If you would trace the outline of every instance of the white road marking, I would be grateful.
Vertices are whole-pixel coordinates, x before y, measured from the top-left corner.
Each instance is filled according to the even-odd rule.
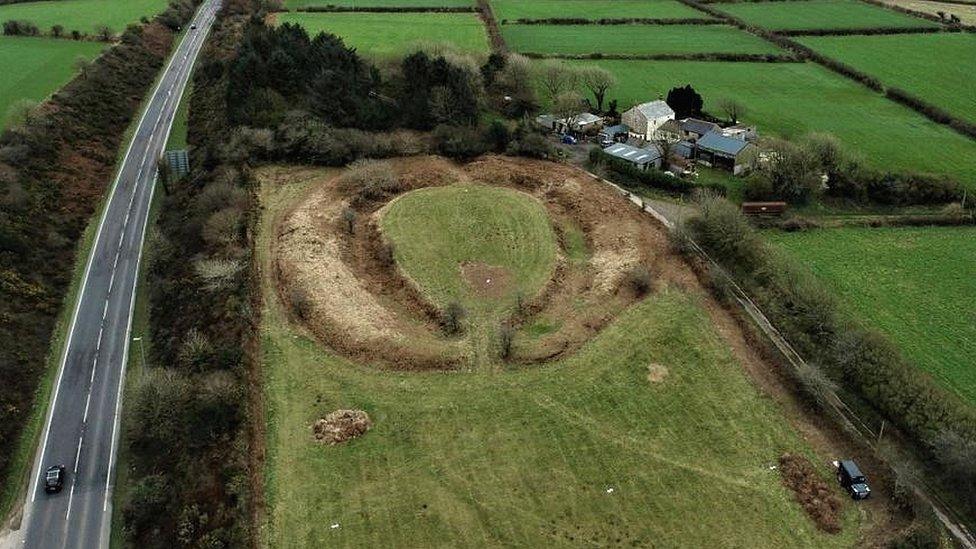
[[[78,470],[78,466],[80,461],[80,454],[83,442],[83,434],[79,439],[76,452],[76,456],[74,465],[73,474],[76,474]]]
[[[114,285],[114,282],[116,273],[116,269],[114,267],[111,273],[110,280],[110,281],[108,289],[108,292],[111,293]]]
[[[73,499],[74,488],[75,484],[74,483],[74,479],[72,479],[72,484],[69,493],[69,498],[65,518],[65,522],[68,522],[70,516]]]

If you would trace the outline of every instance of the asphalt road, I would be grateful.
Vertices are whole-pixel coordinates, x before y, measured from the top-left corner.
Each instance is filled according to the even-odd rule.
[[[128,352],[138,269],[151,198],[154,191],[157,159],[162,154],[182,92],[219,5],[219,0],[206,0],[192,20],[198,29],[188,30],[169,62],[142,116],[110,194],[88,262],[35,462],[24,512],[22,546],[39,549],[108,547],[110,540],[113,491],[123,382]],[[44,469],[57,463],[66,466],[67,476],[63,492],[49,495],[44,490]]]

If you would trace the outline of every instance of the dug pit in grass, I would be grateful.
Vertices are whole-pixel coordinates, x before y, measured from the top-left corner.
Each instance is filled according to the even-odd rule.
[[[840,532],[842,523],[842,506],[841,501],[829,484],[820,477],[813,465],[807,458],[794,454],[786,453],[779,458],[779,466],[784,485],[794,492],[796,499],[811,518],[816,524],[818,528],[826,532],[835,534]]]
[[[360,410],[337,410],[316,421],[313,425],[313,434],[316,441],[332,445],[338,444],[363,435],[372,427],[372,422],[367,413]]]

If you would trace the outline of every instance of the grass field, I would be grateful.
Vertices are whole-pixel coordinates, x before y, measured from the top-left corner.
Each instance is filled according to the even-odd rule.
[[[402,196],[390,204],[382,220],[383,233],[394,243],[396,260],[401,269],[425,291],[432,302],[443,308],[452,301],[459,301],[468,308],[501,312],[514,298],[517,291],[529,296],[535,295],[552,274],[556,256],[556,238],[544,207],[532,197],[513,190],[476,185],[422,188]],[[510,290],[503,296],[486,297],[473,291],[459,272],[458,265],[478,261],[507,270],[511,277]]]
[[[821,465],[768,399],[761,397],[715,332],[697,300],[677,290],[661,291],[627,312],[572,359],[548,366],[487,374],[396,373],[351,363],[333,354],[291,327],[274,292],[272,280],[265,278],[261,334],[264,384],[267,407],[266,527],[260,529],[265,547],[440,547],[613,545],[671,547],[851,547],[872,518],[844,500],[844,530],[838,536],[819,533],[770,467],[784,450],[801,451]],[[337,408],[366,409],[376,424],[363,438],[330,448],[313,442],[310,426],[314,420]],[[274,237],[271,220],[304,190],[298,185],[265,186],[262,191],[263,214],[258,240],[263,272],[270,273],[267,248]],[[646,379],[651,362],[667,365],[668,377],[654,386]]]
[[[0,129],[6,126],[11,109],[16,102],[24,98],[40,102],[70,80],[76,73],[74,65],[77,58],[82,57],[90,60],[98,56],[105,45],[100,43],[72,41],[42,38],[8,37],[0,35],[0,88]]]
[[[284,7],[291,10],[312,7],[336,6],[347,7],[458,7],[474,7],[474,0],[284,0]]]
[[[976,75],[971,64],[959,60],[976,59],[976,35],[968,33],[913,34],[876,36],[812,37],[799,38],[800,42],[824,54],[878,78],[885,84],[903,89],[962,118],[976,122]]]
[[[899,345],[908,358],[971,402],[976,403],[976,312],[972,305],[976,298],[976,228],[930,228],[876,229],[847,228],[793,233],[770,233],[769,237],[792,255],[809,264],[813,271],[834,288],[849,306],[849,310],[867,323],[880,329]]]
[[[381,57],[399,55],[414,44],[425,43],[449,43],[462,52],[488,53],[487,35],[481,22],[475,14],[407,13],[282,13],[277,15],[277,23],[294,23],[302,25],[313,36],[321,32],[329,32],[341,36],[347,45],[354,47],[362,54]]]
[[[706,108],[721,116],[715,101],[725,98],[735,98],[749,108],[744,120],[758,124],[760,133],[796,136],[813,131],[832,132],[868,162],[881,168],[949,173],[971,189],[976,189],[976,143],[844,78],[814,64],[782,63],[741,63],[646,61],[603,61],[571,62],[581,64],[599,64],[614,73],[620,83],[610,91],[609,97],[618,99],[621,109],[652,99],[678,85],[692,84],[705,98]]]
[[[717,6],[723,11],[744,20],[749,23],[774,30],[800,30],[826,28],[833,29],[848,29],[884,27],[911,27],[936,26],[935,23],[854,0],[806,0],[794,2],[744,2]]]
[[[98,25],[106,25],[117,33],[123,31],[128,24],[136,22],[143,16],[152,16],[166,8],[168,0],[56,0],[13,4],[0,6],[0,22],[14,19],[32,21],[45,33],[55,24],[61,24],[67,32],[77,30],[86,33],[93,33]]]
[[[530,0],[492,0],[491,4],[494,15],[500,23],[504,20],[531,19],[541,19],[557,17],[564,18],[582,18],[594,20],[604,18],[710,18],[706,14],[673,0]]]
[[[783,53],[777,47],[757,37],[730,26],[718,25],[668,25],[662,26],[638,25],[504,25],[501,32],[512,51],[540,53],[573,54],[599,53],[612,54],[712,53],[748,53],[752,54]]]

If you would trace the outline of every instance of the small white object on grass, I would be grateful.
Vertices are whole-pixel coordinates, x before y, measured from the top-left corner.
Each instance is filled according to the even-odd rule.
[[[614,492],[614,488],[612,487],[610,487],[606,489],[606,493],[609,494],[613,493]]]
[[[331,529],[336,529],[340,527],[340,525],[339,523],[335,523],[331,525]]]

